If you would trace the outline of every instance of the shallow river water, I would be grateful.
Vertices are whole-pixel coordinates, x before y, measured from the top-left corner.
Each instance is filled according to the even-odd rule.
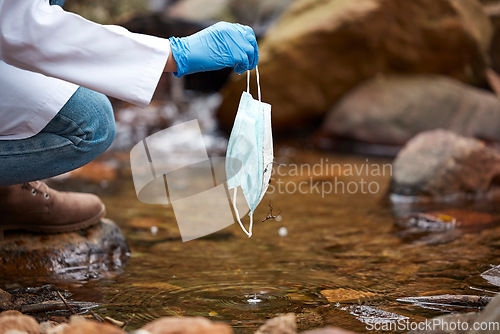
[[[237,333],[251,333],[269,318],[288,312],[296,313],[299,330],[332,325],[365,333],[368,325],[398,319],[414,322],[442,314],[439,310],[428,309],[396,301],[402,297],[448,294],[481,294],[469,287],[498,291],[480,277],[480,273],[499,263],[500,247],[500,226],[478,231],[456,232],[444,242],[428,233],[409,235],[395,225],[394,208],[386,201],[391,171],[390,160],[361,156],[336,155],[322,152],[300,151],[283,147],[277,150],[278,162],[286,165],[276,167],[270,190],[255,213],[254,237],[248,239],[236,224],[208,237],[183,243],[180,237],[172,209],[164,206],[143,204],[137,200],[129,172],[125,172],[117,189],[101,194],[108,208],[107,216],[119,224],[128,238],[132,255],[120,272],[105,277],[68,285],[73,300],[98,303],[95,312],[125,321],[135,314],[128,328],[133,329],[161,316],[203,316],[230,324]],[[272,215],[280,213],[278,218],[261,222],[269,213],[269,203],[273,208]]]

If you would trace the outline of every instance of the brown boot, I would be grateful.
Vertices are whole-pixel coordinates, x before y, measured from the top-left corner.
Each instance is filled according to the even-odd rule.
[[[2,231],[19,229],[52,233],[67,232],[85,228],[98,223],[101,218],[105,215],[105,207],[101,200],[95,195],[91,194],[70,192],[60,192],[50,188],[44,183],[40,181],[36,181],[23,184],[0,187],[0,239],[2,236]]]

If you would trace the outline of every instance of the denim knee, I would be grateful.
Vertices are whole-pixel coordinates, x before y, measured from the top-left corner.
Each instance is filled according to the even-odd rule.
[[[91,152],[97,156],[105,151],[112,143],[116,134],[116,127],[112,105],[107,97],[103,94],[88,90],[86,92],[79,94],[79,103],[83,103],[86,107],[82,110],[83,116],[79,123],[80,127],[85,133],[81,137],[82,141],[80,144],[82,150]]]
[[[114,117],[114,112],[111,104],[108,98],[103,94],[92,92],[94,93],[93,100],[93,104],[91,110],[88,110],[87,117],[89,120],[90,130],[86,137],[87,141],[93,146],[92,151],[99,151],[99,154],[105,151],[112,143],[116,135],[116,125]]]
[[[96,157],[107,149],[111,144],[114,139],[116,132],[116,126],[112,107],[108,98],[103,94],[84,88],[80,87],[67,102],[52,121],[44,128],[43,132],[50,132],[66,138],[72,145],[74,150],[81,154],[87,155],[90,160]]]

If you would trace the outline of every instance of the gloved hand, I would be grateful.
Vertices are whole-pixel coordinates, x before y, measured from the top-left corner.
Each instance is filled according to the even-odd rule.
[[[220,69],[226,67],[234,67],[235,72],[241,74],[256,67],[259,58],[257,42],[252,28],[238,24],[233,24],[225,22],[219,22],[197,33],[190,36],[181,38],[171,37],[170,39],[172,54],[177,64],[177,71],[173,75],[180,77],[186,74]]]

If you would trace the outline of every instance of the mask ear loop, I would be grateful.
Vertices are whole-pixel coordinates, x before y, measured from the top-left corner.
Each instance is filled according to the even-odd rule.
[[[255,69],[256,71],[257,84],[258,92],[258,100],[261,104],[262,103],[261,98],[261,92],[260,81],[260,77],[258,67],[257,65]],[[250,93],[250,71],[247,71],[247,93],[251,94]]]
[[[257,81],[258,95],[258,99],[260,104],[262,104],[261,97],[261,92],[260,81],[260,77],[259,73],[258,66],[256,66],[256,75]],[[249,79],[248,77],[248,81],[249,83]],[[247,89],[249,87],[248,85]]]
[[[249,69],[247,72],[247,93],[250,93],[250,73],[251,73]]]
[[[237,191],[237,187],[235,187],[234,190],[233,200],[232,203],[238,222],[241,228],[244,232],[249,238],[252,236],[253,216],[252,214],[250,217],[250,222],[249,231],[247,231],[242,222],[239,216],[239,213],[236,205]]]

